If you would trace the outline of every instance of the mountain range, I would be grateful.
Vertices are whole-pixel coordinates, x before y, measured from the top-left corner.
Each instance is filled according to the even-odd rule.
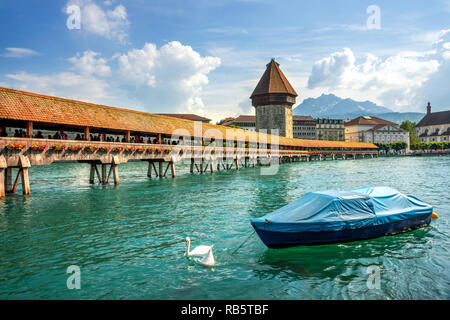
[[[352,119],[361,116],[366,116],[375,115],[380,118],[400,124],[402,122],[406,120],[417,122],[425,115],[424,113],[410,112],[395,112],[385,107],[376,104],[370,101],[359,102],[349,98],[344,99],[332,94],[323,94],[317,98],[306,98],[303,102],[293,109],[293,115],[310,115],[316,118]]]

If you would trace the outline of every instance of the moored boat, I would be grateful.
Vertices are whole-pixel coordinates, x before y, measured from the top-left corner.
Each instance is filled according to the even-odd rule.
[[[389,187],[367,187],[346,191],[339,191],[331,190],[308,193],[289,204],[269,214],[251,221],[252,225],[263,242],[270,248],[278,248],[299,245],[312,245],[354,241],[405,232],[428,225],[431,220],[433,210],[432,206],[411,195],[405,195],[396,190]]]

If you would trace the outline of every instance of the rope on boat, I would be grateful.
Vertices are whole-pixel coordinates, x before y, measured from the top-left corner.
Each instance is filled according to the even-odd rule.
[[[230,255],[231,256],[239,250],[250,238],[256,231],[255,229],[244,242],[236,249],[235,248],[235,252],[234,250]]]

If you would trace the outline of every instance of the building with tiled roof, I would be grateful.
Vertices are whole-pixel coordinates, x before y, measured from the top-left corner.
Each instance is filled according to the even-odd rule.
[[[266,69],[250,97],[252,104],[255,108],[256,120],[256,131],[260,132],[265,130],[265,132],[291,138],[293,137],[292,122],[292,106],[296,100],[297,94],[279,67],[279,64],[273,59],[266,65]]]
[[[157,113],[158,115],[162,115],[172,117],[188,120],[195,121],[200,121],[204,123],[210,123],[211,121],[211,119],[194,114],[189,114],[171,113]]]
[[[303,139],[317,139],[316,132],[316,130],[317,120],[310,116],[298,116],[294,115],[293,118],[293,136],[294,138]]]
[[[354,142],[388,143],[403,141],[403,142],[407,143],[409,150],[409,131],[401,129],[398,124],[373,116],[361,116],[345,123],[345,141]]]
[[[446,142],[450,141],[450,110],[446,111],[435,112],[431,113],[431,105],[432,104],[428,103],[427,108],[427,113],[416,126],[414,129],[415,134],[418,136],[421,142]]]

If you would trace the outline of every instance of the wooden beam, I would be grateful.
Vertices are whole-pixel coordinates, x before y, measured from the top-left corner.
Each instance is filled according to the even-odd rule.
[[[107,177],[106,175],[107,165],[105,164],[100,165],[102,166],[102,178],[101,180],[102,184],[106,184],[107,182]]]
[[[20,173],[21,173],[22,187],[23,194],[26,195],[30,194],[30,187],[29,180],[28,169],[31,165],[29,160],[27,156],[20,155],[19,158],[19,163],[21,168]]]
[[[116,186],[119,185],[119,181],[118,166],[117,164],[112,164],[113,168],[113,173],[114,183]]]
[[[161,179],[163,176],[163,163],[161,160],[159,163],[159,174],[158,174]]]
[[[158,144],[162,144],[162,134],[160,133],[158,133],[156,139],[156,143]]]
[[[108,184],[109,182],[110,177],[113,169],[114,164],[111,164],[110,166],[110,170],[109,170],[107,178],[105,183]]]
[[[151,162],[152,164],[152,166],[155,172],[155,176],[158,177],[159,175],[155,165],[153,161]]]
[[[18,185],[19,179],[19,178],[21,175],[22,168],[19,168],[15,181],[12,187],[11,193],[15,193]]]
[[[94,164],[95,171],[97,175],[98,181],[99,179],[99,183],[101,183],[102,180],[96,164]]]
[[[4,156],[0,156],[0,198],[5,197],[6,191],[6,182],[5,175],[7,175],[7,165],[6,160]]]
[[[147,176],[151,178],[152,176],[152,165],[151,161],[148,161],[148,165]]]
[[[33,136],[33,122],[31,121],[27,121],[26,126],[26,137],[28,138],[32,138]]]
[[[176,176],[175,165],[173,161],[170,162],[171,168],[172,178],[176,178]]]
[[[130,140],[130,132],[128,129],[125,133],[125,142],[129,142]]]
[[[166,177],[167,172],[170,166],[170,162],[168,162],[166,169],[165,169],[163,177]]]
[[[84,137],[85,139],[83,140],[90,141],[90,129],[89,127],[85,127],[84,130]]]
[[[24,195],[29,195],[30,193],[30,185],[29,181],[28,168],[26,167],[22,168],[21,169],[21,173],[22,187],[22,191]]]
[[[94,163],[90,163],[90,177],[89,182],[90,184],[94,184],[95,182],[95,165]]]
[[[12,182],[12,168],[6,168],[5,171],[5,192],[7,193],[11,192],[13,183]]]
[[[5,196],[6,192],[5,191],[5,187],[4,170],[5,172],[4,168],[0,168],[0,198],[6,197]]]

